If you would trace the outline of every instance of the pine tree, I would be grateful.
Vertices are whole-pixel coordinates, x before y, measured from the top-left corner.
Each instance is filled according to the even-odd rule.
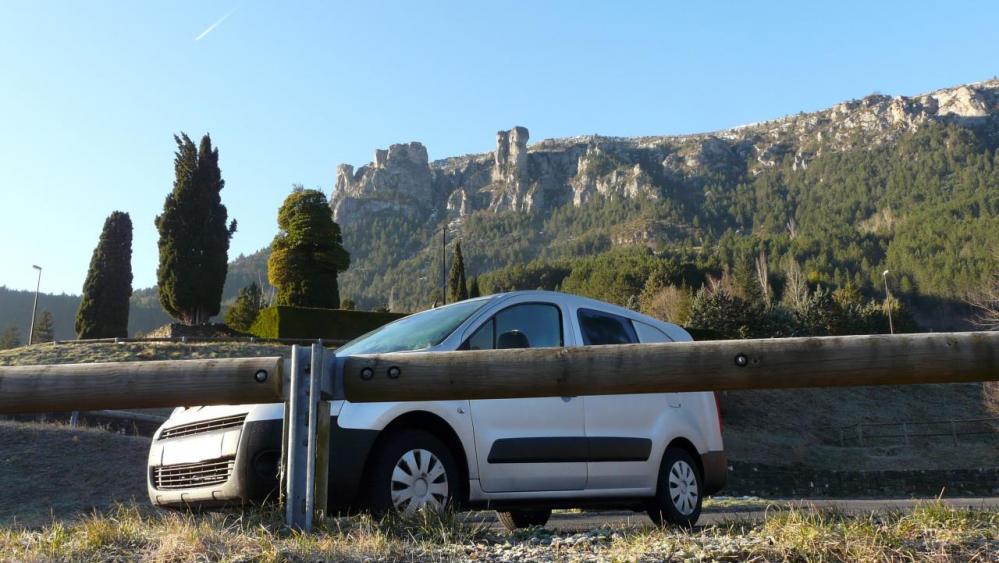
[[[231,328],[244,333],[248,332],[253,324],[256,320],[263,306],[263,297],[260,287],[253,281],[249,286],[242,288],[239,293],[233,304],[225,314],[225,323]]]
[[[307,190],[297,187],[283,202],[278,215],[279,232],[273,240],[268,265],[268,280],[277,288],[276,305],[282,305],[336,309],[340,304],[337,275],[349,268],[350,256],[342,245],[342,235],[339,227],[333,220],[332,211],[324,194],[316,190]]]
[[[160,302],[166,312],[187,325],[205,323],[220,310],[222,292],[227,272],[229,243],[236,230],[236,220],[228,222],[227,209],[221,202],[220,193],[225,184],[218,165],[218,149],[212,147],[210,136],[206,134],[197,149],[188,136],[182,133],[180,137],[174,136],[178,147],[175,156],[175,179],[172,192],[166,197],[163,213],[157,217],[155,223],[159,233],[159,265],[157,274]]]
[[[54,341],[54,321],[52,313],[47,310],[42,310],[39,314],[34,326],[34,331],[32,337],[32,344],[46,343]]]
[[[475,298],[481,296],[481,291],[479,285],[478,276],[474,276],[476,277],[472,277],[469,283],[468,294],[468,298]]]
[[[133,226],[128,213],[115,211],[106,220],[98,244],[93,253],[75,322],[75,331],[80,339],[127,337],[129,313],[129,300],[132,294],[132,272],[131,265]]]
[[[16,326],[11,325],[6,328],[0,336],[0,350],[10,349],[19,347],[21,345],[20,334]]]
[[[468,292],[460,241],[456,243],[453,262],[449,274],[447,288],[448,286],[448,302],[452,303],[468,299]]]

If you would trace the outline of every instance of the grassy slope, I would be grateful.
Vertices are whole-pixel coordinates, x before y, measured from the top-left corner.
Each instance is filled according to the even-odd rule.
[[[0,523],[9,525],[15,523],[31,526],[41,525],[69,514],[86,514],[94,509],[107,510],[115,501],[145,501],[145,471],[149,445],[148,438],[119,435],[96,429],[73,429],[51,424],[31,424],[2,421],[0,425],[0,498]]]

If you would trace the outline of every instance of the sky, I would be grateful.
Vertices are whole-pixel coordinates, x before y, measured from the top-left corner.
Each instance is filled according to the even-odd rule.
[[[331,192],[338,163],[366,164],[376,148],[417,140],[425,143],[432,159],[493,150],[496,130],[527,126],[532,140],[587,134],[630,136],[710,131],[821,108],[875,92],[910,95],[999,75],[999,2],[964,2],[960,10],[945,2],[739,2],[515,1],[505,2],[259,2],[228,0],[189,2],[61,2],[0,0],[0,284],[14,289],[35,289],[35,264],[43,267],[42,292],[79,293],[105,218],[114,210],[129,211],[134,224],[133,267],[135,289],[154,285],[157,256],[155,220],[173,183],[173,135],[183,131],[196,139],[208,132],[217,146],[226,187],[221,197],[240,226],[231,243],[230,258],[265,247],[276,233],[276,211],[294,183]]]

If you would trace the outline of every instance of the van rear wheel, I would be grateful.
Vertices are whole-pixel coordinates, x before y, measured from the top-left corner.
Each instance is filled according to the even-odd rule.
[[[496,511],[497,517],[501,524],[509,531],[536,526],[544,526],[548,521],[552,512],[551,508],[534,510]]]
[[[687,451],[679,448],[667,448],[660,471],[656,496],[647,510],[650,517],[657,525],[670,525],[687,528],[694,527],[701,513],[703,491],[702,480],[698,464]]]

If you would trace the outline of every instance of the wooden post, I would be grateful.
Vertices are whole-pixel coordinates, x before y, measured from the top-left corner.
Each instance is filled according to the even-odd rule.
[[[0,414],[43,412],[60,412],[110,409],[151,408],[202,405],[263,403],[281,401],[281,358],[248,358],[26,366],[0,366]]]
[[[967,382],[999,380],[999,332],[974,332],[744,340],[456,352],[418,352],[348,357],[345,361],[344,384],[346,398],[353,402],[477,399],[759,389]]]

